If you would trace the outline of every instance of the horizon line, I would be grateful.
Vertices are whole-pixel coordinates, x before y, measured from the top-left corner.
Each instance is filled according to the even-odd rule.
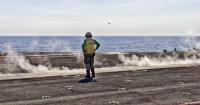
[[[80,35],[75,35],[65,34],[67,35],[63,34],[58,35],[60,34],[56,35],[57,34],[51,34],[47,35],[49,34],[45,35],[38,35],[40,34],[36,35],[31,35],[33,34],[29,35],[29,34],[18,35],[14,34],[16,35],[12,34],[14,35],[10,34],[6,34],[8,35],[2,34],[0,34],[0,36],[86,36],[84,34]],[[145,34],[141,35],[102,35],[98,34],[100,35],[96,34],[98,35],[92,35],[95,36],[200,36],[200,34],[198,35],[180,35],[182,34],[176,35],[171,35],[173,34],[165,35],[167,34],[163,35],[157,35],[159,34],[155,35],[150,34],[148,35],[149,34],[143,35]]]

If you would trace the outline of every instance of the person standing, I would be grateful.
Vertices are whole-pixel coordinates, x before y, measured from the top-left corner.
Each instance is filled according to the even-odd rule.
[[[99,41],[98,43],[94,38],[93,40],[91,32],[87,32],[85,35],[86,39],[84,41],[82,45],[82,49],[84,56],[84,61],[86,69],[86,73],[87,73],[85,77],[88,78],[90,78],[90,70],[92,73],[92,78],[96,77],[95,76],[95,72],[93,64],[94,62],[95,51],[100,47]],[[96,44],[96,48],[95,46]]]

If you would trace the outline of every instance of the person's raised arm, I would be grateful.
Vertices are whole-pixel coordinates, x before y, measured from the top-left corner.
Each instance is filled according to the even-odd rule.
[[[96,51],[100,46],[99,41],[98,43],[95,39],[96,49],[95,47]]]
[[[85,46],[86,42],[85,39],[82,45],[82,50],[84,53],[85,49]]]

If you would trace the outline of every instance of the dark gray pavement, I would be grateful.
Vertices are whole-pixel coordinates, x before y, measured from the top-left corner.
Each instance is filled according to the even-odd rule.
[[[189,102],[196,101],[200,101],[200,66],[193,66],[191,67],[185,67],[167,68],[146,70],[130,71],[103,73],[96,74],[96,78],[92,79],[85,79],[83,75],[60,76],[50,77],[34,78],[24,79],[2,80],[0,82],[0,105],[176,105]]]

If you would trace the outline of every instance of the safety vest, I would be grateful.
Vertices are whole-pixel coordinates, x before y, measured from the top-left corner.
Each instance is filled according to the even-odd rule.
[[[95,40],[91,38],[87,38],[85,41],[85,50],[86,54],[93,54],[94,52]]]

